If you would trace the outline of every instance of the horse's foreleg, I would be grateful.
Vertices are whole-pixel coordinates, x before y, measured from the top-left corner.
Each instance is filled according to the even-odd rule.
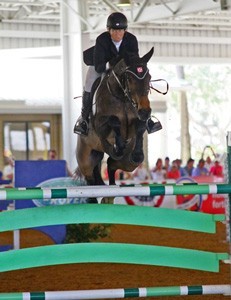
[[[122,156],[126,145],[125,142],[122,137],[121,132],[121,123],[118,117],[114,116],[110,116],[109,119],[108,123],[110,127],[111,127],[115,134],[115,140],[114,151],[116,156]]]
[[[131,160],[136,163],[140,163],[144,160],[143,145],[143,136],[146,129],[146,125],[145,122],[138,120],[137,119],[135,128],[136,130],[136,141],[134,149],[131,155]]]

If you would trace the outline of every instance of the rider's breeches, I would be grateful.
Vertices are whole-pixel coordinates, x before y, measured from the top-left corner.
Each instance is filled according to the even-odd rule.
[[[84,90],[87,92],[91,92],[91,89],[93,84],[97,78],[101,77],[101,73],[97,73],[94,66],[89,66],[88,70],[86,75],[85,86]]]

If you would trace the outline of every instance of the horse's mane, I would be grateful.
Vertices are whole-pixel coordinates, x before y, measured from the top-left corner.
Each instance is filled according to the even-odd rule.
[[[124,58],[125,62],[127,66],[131,66],[139,64],[141,62],[141,58],[139,56],[132,53],[126,53],[125,57]]]

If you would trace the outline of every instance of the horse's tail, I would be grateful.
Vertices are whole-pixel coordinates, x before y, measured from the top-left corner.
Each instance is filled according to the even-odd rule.
[[[73,178],[76,179],[80,180],[84,180],[84,177],[79,168],[78,166],[73,173]]]

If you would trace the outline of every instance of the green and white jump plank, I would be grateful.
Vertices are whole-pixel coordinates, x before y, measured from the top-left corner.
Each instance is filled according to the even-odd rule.
[[[82,263],[121,263],[130,264],[149,265],[173,267],[200,270],[211,272],[219,272],[219,260],[226,260],[230,257],[228,253],[216,253],[204,251],[171,247],[156,246],[148,245],[127,244],[117,243],[78,243],[76,244],[67,244],[59,245],[43,246],[18,250],[13,250],[0,253],[0,272],[10,271],[36,267],[65,264]]]
[[[219,214],[215,215],[174,209],[139,206],[116,205],[106,204],[108,205],[88,204],[70,204],[66,205],[48,206],[23,209],[12,211],[5,211],[0,213],[0,232],[12,230],[30,228],[42,226],[81,223],[123,224],[147,226],[154,226],[158,227],[179,229],[196,231],[200,232],[215,233],[216,229],[216,221],[225,221],[225,215]]]

